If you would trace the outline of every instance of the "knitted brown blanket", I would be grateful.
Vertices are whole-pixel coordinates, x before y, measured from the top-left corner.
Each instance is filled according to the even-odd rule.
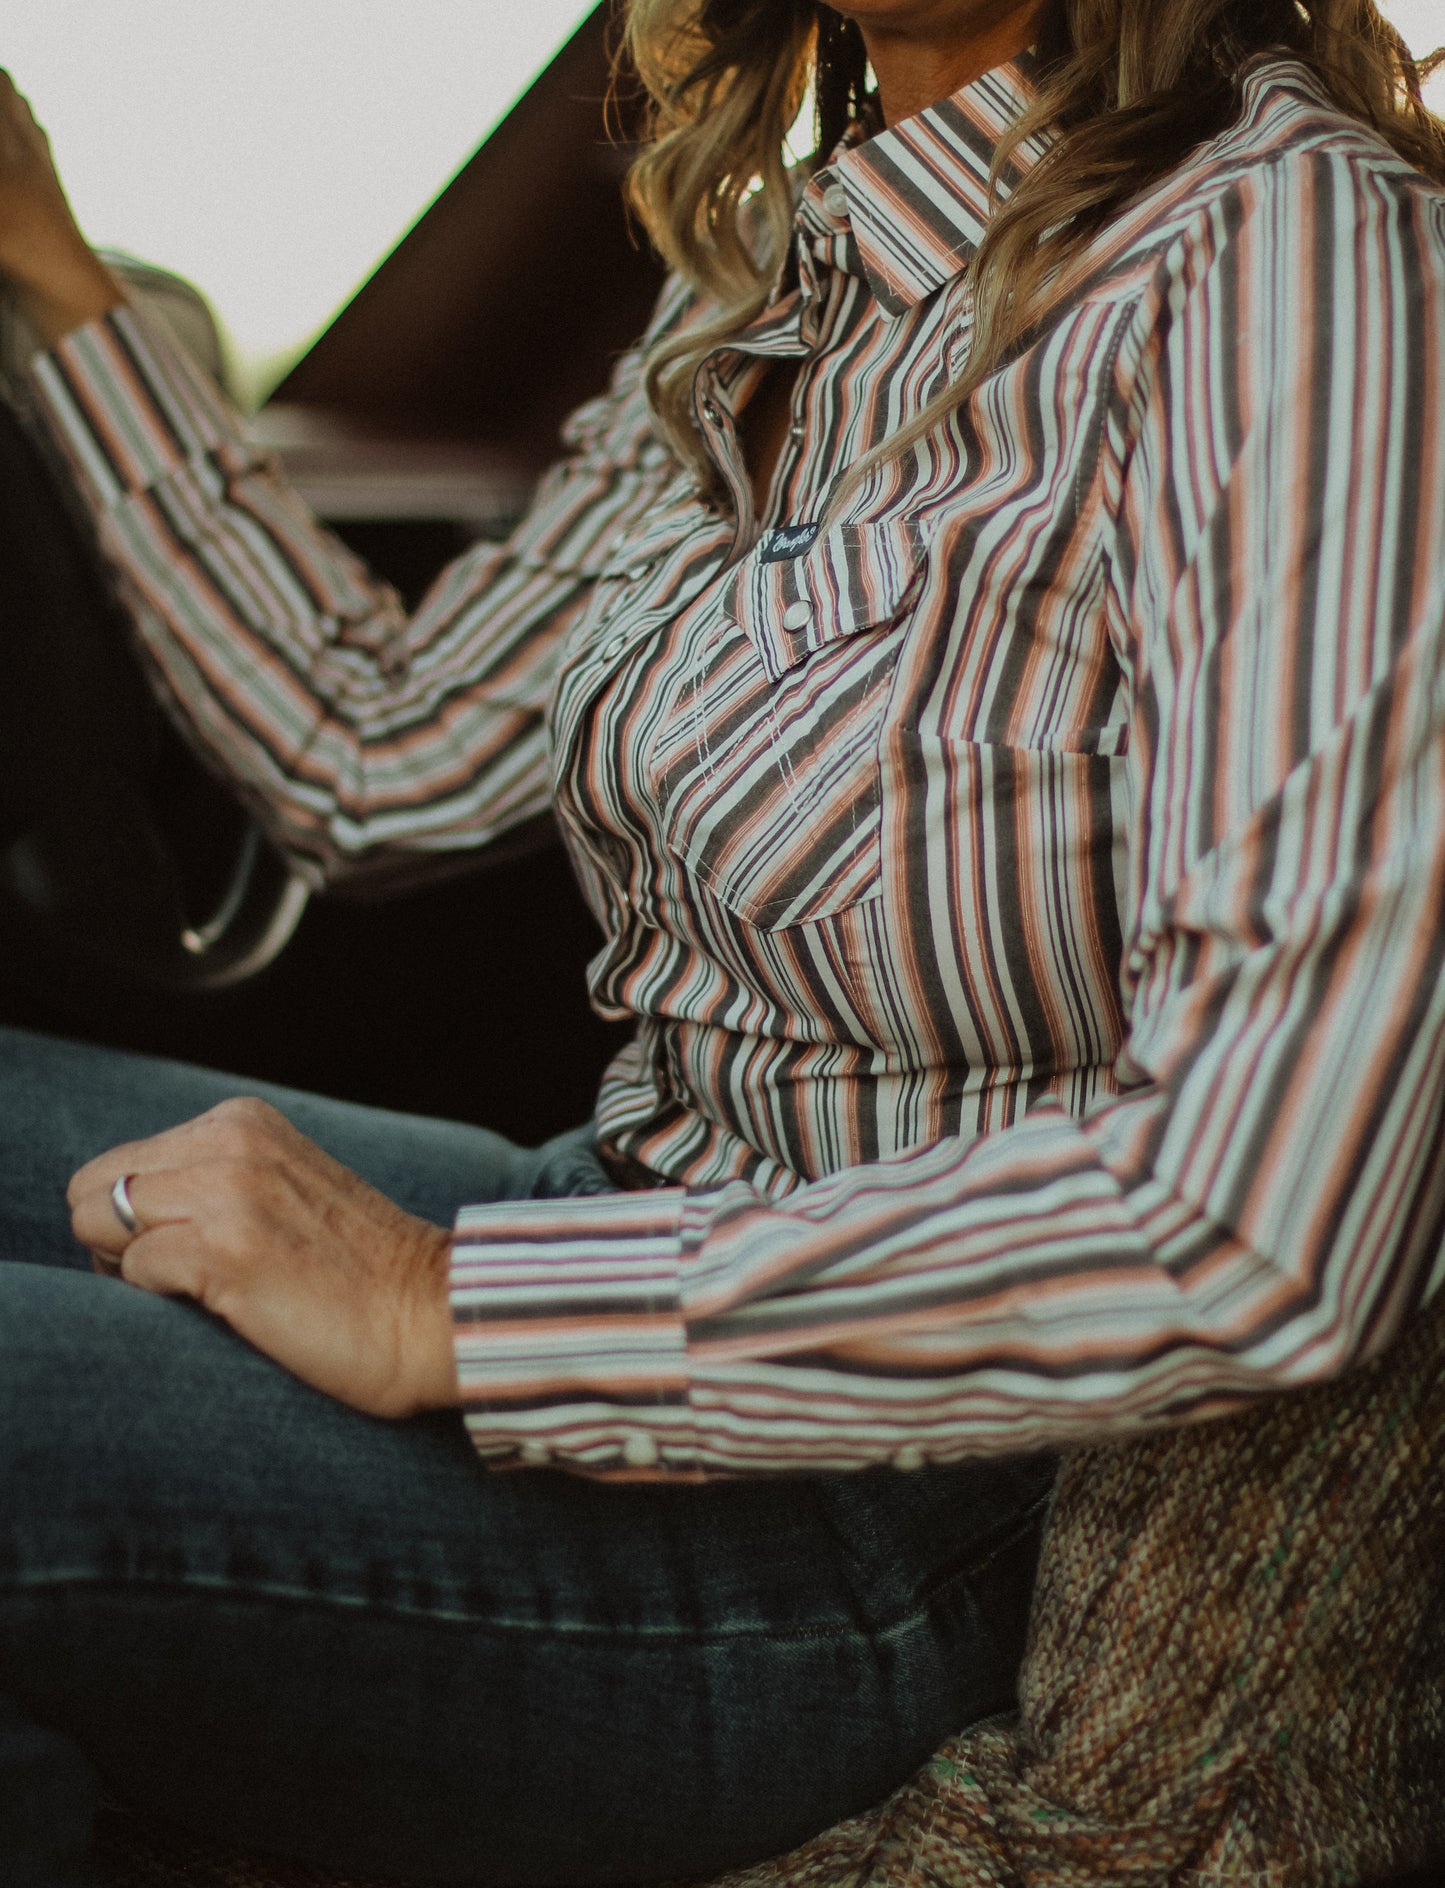
[[[1017,1720],[976,1729],[952,1741],[879,1811],[848,1822],[778,1861],[732,1874],[713,1888],[1177,1888],[1243,1884],[1312,1888],[1366,1882],[1445,1851],[1445,1315],[1434,1307],[1385,1358],[1331,1386],[1271,1402],[1232,1418],[1075,1455],[1064,1467],[1043,1552]]]
[[[781,1859],[731,1874],[711,1888],[1318,1888],[1365,1882],[1445,1850],[1445,1312],[1434,1308],[1379,1362],[1325,1388],[1269,1402],[1236,1417],[1074,1455],[1064,1469],[1043,1553],[1018,1718],[964,1733],[880,1809],[847,1822]],[[204,1853],[186,1837],[147,1834],[118,1811],[108,1818],[104,1847],[115,1884],[191,1883],[197,1888],[320,1888],[321,1875]]]

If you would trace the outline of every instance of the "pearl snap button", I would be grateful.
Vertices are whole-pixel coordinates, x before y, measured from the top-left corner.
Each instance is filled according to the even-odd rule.
[[[926,1464],[926,1457],[922,1448],[914,1443],[900,1447],[894,1454],[892,1460],[894,1467],[900,1471],[911,1472],[922,1469]]]
[[[805,431],[804,425],[800,422],[794,422],[789,429],[789,437],[796,443],[803,439]]]
[[[807,602],[799,601],[790,605],[783,614],[782,622],[785,629],[795,631],[806,628],[812,619],[812,608]]]
[[[848,214],[849,204],[847,192],[841,184],[833,184],[826,189],[823,196],[823,205],[829,215],[840,218]]]
[[[706,419],[712,426],[720,426],[722,417],[720,411],[713,401],[709,400],[704,402],[703,411]]]
[[[551,1462],[551,1452],[547,1446],[539,1442],[529,1441],[522,1444],[519,1452],[522,1463],[528,1466],[545,1466]]]
[[[624,650],[626,646],[626,638],[619,635],[610,640],[603,649],[603,655],[605,659],[612,660],[619,656]]]
[[[626,1465],[633,1468],[648,1468],[656,1465],[659,1458],[658,1444],[652,1436],[644,1433],[636,1433],[627,1437],[622,1448],[622,1458]]]

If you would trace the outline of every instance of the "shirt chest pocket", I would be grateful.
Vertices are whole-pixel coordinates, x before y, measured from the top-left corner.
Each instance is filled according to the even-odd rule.
[[[922,537],[910,520],[836,525],[792,558],[769,558],[761,546],[739,566],[724,590],[720,615],[696,627],[690,645],[678,651],[683,674],[656,731],[649,759],[650,786],[661,816],[663,847],[687,881],[698,881],[734,914],[756,927],[774,929],[832,916],[878,893],[880,876],[880,746],[904,621],[922,572]]]

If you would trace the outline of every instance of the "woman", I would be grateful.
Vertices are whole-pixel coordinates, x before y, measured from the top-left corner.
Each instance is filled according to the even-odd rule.
[[[481,1133],[290,1096],[258,1101],[203,1073],[11,1037],[0,1303],[0,1681],[7,1881],[72,1881],[97,1769],[125,1796],[251,1846],[404,1877],[574,1883],[690,1877],[774,1852],[886,1793],[947,1733],[1010,1702],[1050,1450],[1220,1410],[1337,1373],[1382,1350],[1431,1290],[1442,1256],[1445,535],[1445,134],[1420,106],[1416,70],[1367,0],[1075,0],[1011,6],[1004,0],[633,0],[627,30],[657,116],[632,192],[676,274],[647,338],[567,431],[566,452],[508,545],[480,547],[443,576],[412,622],[280,485],[213,394],[129,312],[77,233],[23,102],[6,93],[0,161],[0,262],[52,347],[34,366],[35,404],[94,514],[159,689],[317,883],[476,844],[551,803],[606,938],[590,974],[602,1012],[638,1022],[585,1131],[527,1155]],[[817,62],[819,157],[792,180],[781,146]]]

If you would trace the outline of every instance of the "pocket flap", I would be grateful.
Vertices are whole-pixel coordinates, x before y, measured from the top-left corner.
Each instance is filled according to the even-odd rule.
[[[818,536],[804,552],[791,558],[767,554],[780,534],[769,534],[740,565],[726,592],[725,607],[753,644],[769,676],[775,680],[812,655],[845,637],[891,624],[906,604],[923,568],[923,529],[911,518],[837,524]]]

